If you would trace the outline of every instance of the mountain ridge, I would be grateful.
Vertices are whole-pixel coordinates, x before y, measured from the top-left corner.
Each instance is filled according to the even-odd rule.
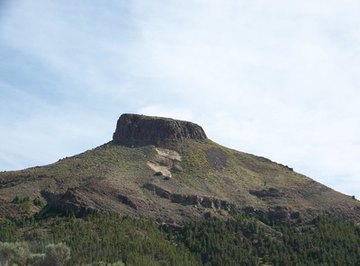
[[[50,211],[73,213],[79,217],[101,211],[115,212],[120,214],[151,218],[170,224],[179,224],[191,220],[201,220],[210,217],[228,219],[232,211],[239,211],[259,217],[265,217],[276,223],[297,224],[311,219],[320,214],[329,213],[360,223],[360,206],[359,202],[294,171],[287,166],[275,163],[268,159],[227,148],[208,139],[202,128],[194,123],[172,119],[126,114],[119,118],[113,140],[96,148],[49,165],[10,172],[0,172],[0,198],[1,204],[0,217],[15,219],[36,213],[45,214]],[[30,202],[25,207],[15,202],[15,197],[22,199],[28,197]],[[124,125],[131,126],[122,131]],[[34,204],[35,200],[42,204]]]

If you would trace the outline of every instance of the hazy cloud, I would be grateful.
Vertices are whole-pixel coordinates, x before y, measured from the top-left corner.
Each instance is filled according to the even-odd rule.
[[[0,167],[9,169],[43,163],[101,144],[110,139],[118,114],[125,112],[136,112],[154,115],[162,115],[195,121],[204,127],[209,137],[222,144],[249,152],[258,154],[289,165],[319,181],[349,194],[356,194],[360,191],[359,142],[360,125],[357,120],[360,115],[359,75],[360,65],[359,2],[350,0],[342,1],[230,1],[136,1],[80,1],[65,5],[60,0],[30,2],[18,0],[1,13],[0,29],[0,70],[1,115],[1,139],[11,139],[0,145]]]

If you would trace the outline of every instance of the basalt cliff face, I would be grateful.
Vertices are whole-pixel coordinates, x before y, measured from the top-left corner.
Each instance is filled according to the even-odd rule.
[[[135,146],[140,145],[147,145],[152,144],[157,146],[171,142],[178,142],[187,139],[201,140],[208,139],[203,129],[198,125],[190,122],[166,118],[145,116],[144,115],[128,114],[123,114],[118,120],[115,133],[113,135],[113,140],[115,143]]]
[[[264,158],[226,148],[208,139],[203,129],[194,123],[172,119],[131,114],[124,114],[118,120],[112,141],[96,148],[74,156],[62,159],[53,164],[16,171],[0,172],[0,217],[15,219],[36,213],[45,214],[52,211],[67,213],[73,213],[79,217],[101,211],[108,211],[126,215],[146,217],[170,224],[180,224],[185,221],[203,219],[214,216],[223,219],[228,219],[233,211],[268,219],[275,223],[298,223],[306,221],[322,213],[331,213],[360,223],[360,203],[348,196],[337,192],[307,177],[296,172],[291,168]]]

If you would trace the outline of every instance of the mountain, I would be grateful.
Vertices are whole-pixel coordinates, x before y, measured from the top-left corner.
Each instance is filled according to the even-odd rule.
[[[278,224],[298,224],[305,223],[322,214],[330,214],[360,223],[360,202],[349,196],[340,193],[296,172],[291,168],[265,158],[237,151],[220,145],[208,139],[203,129],[194,123],[165,118],[131,114],[124,114],[118,120],[112,141],[81,154],[65,158],[47,166],[39,166],[18,171],[6,171],[0,173],[0,217],[15,220],[35,214],[46,216],[50,212],[72,213],[79,217],[99,212],[110,211],[124,216],[143,217],[155,219],[159,222],[176,226],[188,221],[198,221],[214,217],[221,219],[228,219],[234,211],[263,218]]]
[[[0,172],[0,265],[31,265],[35,266],[64,265],[114,266],[125,265],[208,265],[360,265],[360,203],[355,199],[335,191],[295,171],[290,167],[273,162],[268,159],[226,148],[208,139],[203,129],[194,123],[164,118],[130,114],[123,114],[118,120],[112,141],[78,155],[62,159],[53,164],[16,171]]]

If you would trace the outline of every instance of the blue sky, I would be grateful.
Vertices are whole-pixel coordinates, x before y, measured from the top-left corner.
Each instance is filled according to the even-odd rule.
[[[0,7],[0,170],[10,170],[51,163],[60,158],[78,153],[110,141],[120,113],[129,112],[178,118],[194,121],[203,126],[209,137],[220,144],[266,157],[289,166],[339,191],[360,197],[360,122],[360,18],[358,14],[360,2],[354,0],[334,1],[237,0],[131,1],[80,1],[40,0],[36,1],[14,0],[2,0]]]

